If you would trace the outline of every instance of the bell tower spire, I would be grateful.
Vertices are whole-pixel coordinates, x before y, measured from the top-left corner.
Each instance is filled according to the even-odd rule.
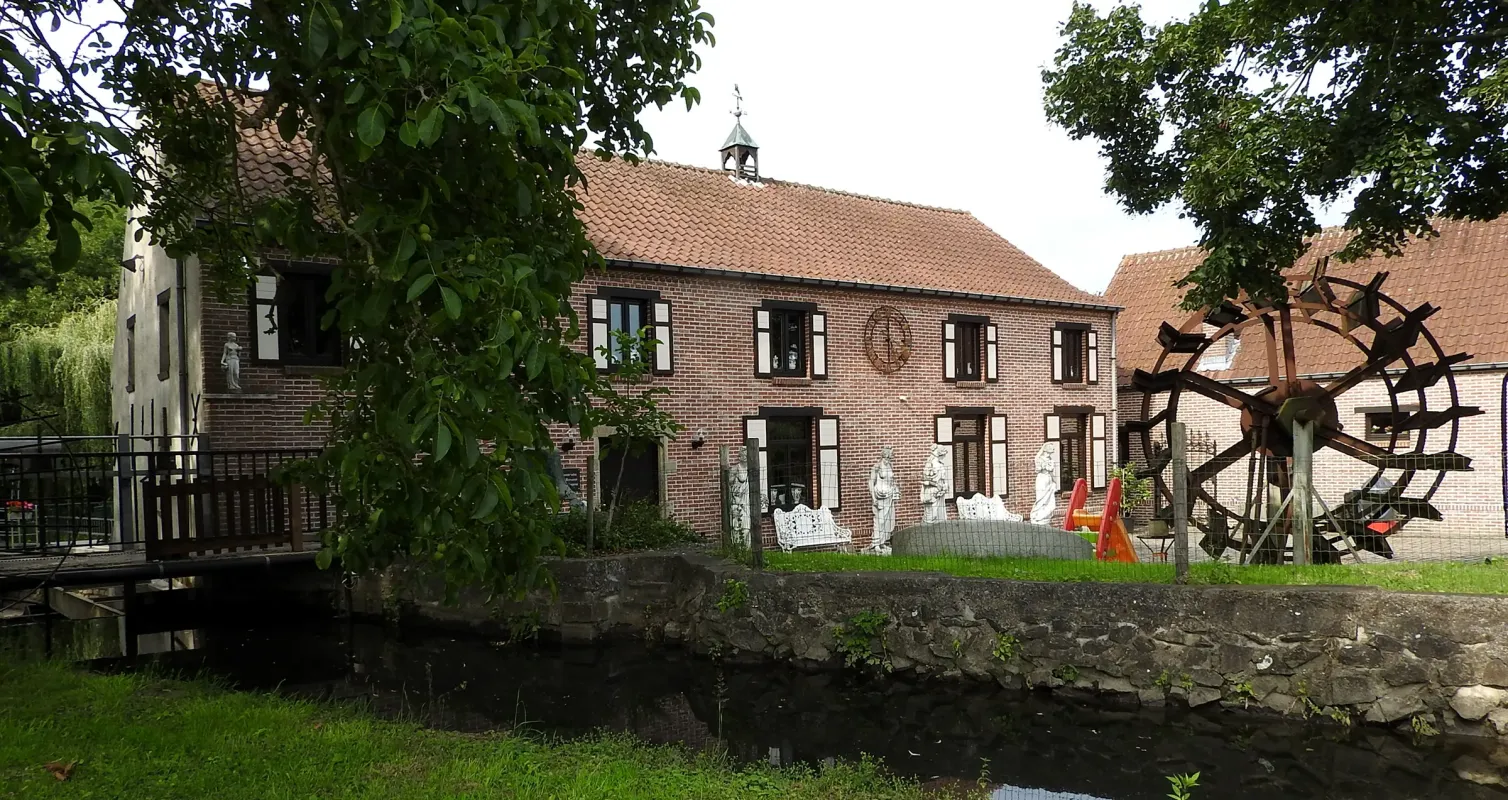
[[[735,117],[735,125],[720,149],[722,169],[738,177],[749,180],[759,181],[758,156],[758,146],[741,123],[741,118],[745,113],[742,109],[742,96],[739,88],[735,83],[734,90],[735,109],[731,112]]]

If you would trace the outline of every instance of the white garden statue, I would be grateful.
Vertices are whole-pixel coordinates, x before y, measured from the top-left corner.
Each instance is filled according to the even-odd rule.
[[[1036,483],[1035,481],[1036,499],[1031,511],[1030,522],[1039,525],[1049,525],[1056,506],[1056,498],[1060,488],[1060,456],[1059,443],[1055,441],[1044,442],[1035,459]]]
[[[886,445],[882,447],[880,458],[872,467],[869,478],[869,489],[872,500],[873,522],[873,532],[869,551],[879,555],[889,555],[892,551],[888,543],[895,527],[895,511],[900,492],[893,466],[893,446]]]
[[[743,546],[750,546],[750,501],[748,471],[741,457],[741,451],[734,450],[734,459],[729,468],[728,479],[729,513],[729,524],[732,541]]]
[[[242,348],[238,343],[236,333],[230,332],[223,347],[220,365],[225,369],[227,390],[232,393],[240,393],[242,389],[240,378],[240,352]]]
[[[948,447],[936,443],[933,447],[923,468],[921,481],[922,523],[942,522],[947,520],[947,501],[952,494],[952,473]]]

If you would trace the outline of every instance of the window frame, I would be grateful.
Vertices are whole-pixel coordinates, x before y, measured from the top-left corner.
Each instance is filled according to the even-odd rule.
[[[807,309],[787,306],[768,307],[770,323],[769,327],[771,360],[770,373],[773,378],[802,378],[809,377],[810,346],[808,329],[810,313]],[[793,367],[784,367],[787,346],[792,335],[798,354],[798,363]],[[790,323],[794,318],[795,330],[791,330]]]
[[[983,380],[982,362],[984,323],[968,320],[955,321],[955,379],[960,382],[977,382]],[[973,367],[970,373],[968,367]]]
[[[126,366],[127,370],[125,392],[134,392],[136,384],[136,314],[128,317],[125,323],[126,341]]]
[[[620,370],[625,362],[625,353],[615,352],[618,338],[615,334],[614,321],[614,308],[621,308],[625,313],[630,305],[638,309],[640,321],[638,328],[631,331],[640,362],[653,367],[653,355],[643,334],[645,329],[653,327],[654,299],[623,292],[615,292],[603,296],[607,303],[607,341],[603,343],[607,350],[607,364],[606,371],[610,373]]]
[[[1396,442],[1405,443],[1412,441],[1411,430],[1396,432],[1373,432],[1373,418],[1384,414],[1394,417],[1392,424],[1394,426],[1405,421],[1418,411],[1418,406],[1400,404],[1395,408],[1391,406],[1359,407],[1354,410],[1362,416],[1364,439],[1370,442],[1392,442],[1396,434]]]
[[[1063,363],[1063,375],[1062,382],[1066,384],[1081,384],[1086,382],[1084,365],[1087,335],[1085,330],[1072,328],[1064,328],[1062,345]]]
[[[313,343],[325,332],[320,323],[329,306],[325,296],[329,291],[332,269],[308,268],[292,268],[280,270],[275,305],[278,311],[279,362],[289,366],[335,367],[344,364],[344,344],[338,330],[328,332],[333,335],[333,349],[330,353],[322,355],[296,351],[288,337],[291,327],[289,311],[297,300],[302,302],[306,316],[305,333]],[[295,294],[288,291],[293,285],[307,285],[318,282],[325,286],[323,293],[301,291]]]
[[[171,290],[163,290],[156,297],[158,332],[158,380],[163,381],[168,380],[171,374],[171,329],[172,325],[171,304]]]
[[[817,508],[815,494],[815,465],[818,455],[815,439],[816,416],[808,414],[786,413],[760,415],[765,422],[765,455],[767,474],[762,477],[762,491],[769,497],[768,510],[778,509],[789,511],[799,503],[811,508]],[[778,454],[785,456],[784,465],[788,467],[791,462],[790,454],[798,448],[805,448],[805,474],[804,495],[799,501],[793,502],[788,490],[784,502],[777,503],[772,495],[776,486],[775,476]],[[777,439],[775,433],[777,428],[789,425],[798,426],[801,434]],[[793,475],[787,474],[785,483],[779,485],[788,486],[793,479]]]
[[[989,471],[986,456],[989,443],[987,435],[990,415],[971,413],[949,414],[952,426],[951,439],[951,463],[953,471],[953,500],[976,495],[989,496]],[[976,421],[976,432],[972,435],[959,435],[959,423],[962,419]],[[969,453],[977,453],[977,469],[971,471],[967,469]],[[960,475],[973,477],[968,490],[961,489]],[[965,465],[965,470],[959,470],[960,460]]]
[[[1098,350],[1097,333],[1091,324],[1061,322],[1055,324],[1050,332],[1049,365],[1051,382],[1060,385],[1094,385],[1098,383]],[[1075,346],[1070,347],[1071,340]]]

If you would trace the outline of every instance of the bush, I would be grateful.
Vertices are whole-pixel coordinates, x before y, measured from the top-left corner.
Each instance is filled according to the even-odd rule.
[[[602,525],[606,519],[606,513],[600,509],[596,515],[596,529],[593,551],[598,554],[660,549],[684,544],[701,542],[702,538],[689,525],[669,517],[663,516],[658,505],[642,501],[626,504],[618,509],[611,529],[604,531]],[[569,513],[558,515],[555,521],[555,533],[563,541],[566,556],[577,557],[586,555],[587,519],[584,510],[574,509]]]

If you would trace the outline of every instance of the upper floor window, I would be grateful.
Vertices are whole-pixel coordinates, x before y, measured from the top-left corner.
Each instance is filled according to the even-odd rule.
[[[170,291],[165,290],[156,297],[157,315],[158,365],[158,376],[159,380],[165,380],[170,376],[171,368],[171,342],[170,333],[171,325],[170,302]]]
[[[601,287],[596,295],[589,297],[589,348],[597,369],[604,372],[616,371],[623,363],[640,359],[648,360],[652,374],[664,375],[673,374],[673,356],[671,304],[656,291],[635,289]]]
[[[943,360],[945,380],[971,382],[984,380],[992,382],[997,380],[998,331],[995,325],[990,324],[987,317],[955,314],[948,317],[943,324]]]
[[[252,287],[252,346],[256,360],[306,366],[337,366],[342,363],[343,350],[340,331],[333,323],[327,327],[324,320],[336,306],[328,296],[331,286],[331,276],[327,270],[315,267],[285,269],[278,275],[258,275]]]
[[[778,301],[766,301],[755,311],[755,373],[760,376],[803,378],[827,378],[827,336],[826,315],[813,304]]]
[[[126,336],[126,348],[127,374],[125,391],[130,392],[135,390],[136,366],[136,316],[132,315],[125,322]]]
[[[1098,346],[1097,333],[1089,325],[1078,323],[1059,323],[1052,329],[1051,337],[1052,382],[1063,384],[1098,383]]]

